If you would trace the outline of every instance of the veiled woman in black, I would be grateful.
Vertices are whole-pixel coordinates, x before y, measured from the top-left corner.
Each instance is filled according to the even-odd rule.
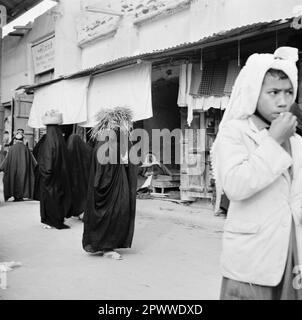
[[[116,143],[110,150],[114,149],[116,151],[116,163],[110,162],[106,164],[103,160],[105,156],[101,149],[105,142],[99,142],[94,149],[93,154],[89,182],[88,191],[87,206],[84,215],[84,230],[82,243],[84,250],[90,253],[96,253],[100,252],[109,257],[116,259],[122,259],[121,255],[114,250],[118,248],[131,248],[134,230],[136,203],[136,196],[137,174],[136,166],[129,162],[128,149],[125,149],[120,140],[120,132],[126,133],[127,137],[131,123],[131,114],[129,110],[125,108],[117,108],[101,113],[98,118],[98,124],[94,129],[95,136],[106,130],[113,130],[116,134]]]
[[[33,199],[34,195],[34,186],[35,180],[34,171],[36,166],[36,162],[28,147],[24,145],[22,136],[19,138],[17,133],[15,140],[15,144],[11,146],[6,157],[0,166],[0,171],[4,171],[3,181],[4,189],[4,198],[6,202],[10,197],[14,197],[14,201],[22,201],[24,198]]]
[[[88,144],[83,141],[80,136],[76,134],[69,135],[67,142],[67,148],[70,162],[69,164],[69,168],[71,180],[72,194],[72,216],[80,216],[84,211],[86,206],[87,198],[88,184],[91,164],[92,154],[93,148]]]
[[[54,227],[58,229],[70,228],[64,224],[64,218],[67,218],[71,216],[71,207],[72,203],[70,178],[68,170],[68,157],[66,144],[62,134],[61,128],[56,124],[47,125],[47,131],[45,139],[40,145],[37,159],[39,167],[40,179],[40,207],[41,221],[46,227]]]

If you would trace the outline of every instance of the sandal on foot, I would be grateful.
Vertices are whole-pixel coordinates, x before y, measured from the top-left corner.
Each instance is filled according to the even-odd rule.
[[[52,227],[48,225],[44,224],[42,224],[42,227],[45,229],[52,229]]]
[[[104,253],[104,256],[110,258],[117,260],[121,260],[123,259],[121,255],[118,253],[114,251],[108,251]]]

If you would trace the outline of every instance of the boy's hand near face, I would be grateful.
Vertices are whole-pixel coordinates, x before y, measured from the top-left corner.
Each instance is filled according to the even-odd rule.
[[[278,117],[271,122],[271,125],[269,131],[269,135],[273,138],[280,144],[284,143],[287,140],[296,132],[297,120],[296,116],[294,115],[290,112],[283,112],[285,113],[280,113],[279,117]]]

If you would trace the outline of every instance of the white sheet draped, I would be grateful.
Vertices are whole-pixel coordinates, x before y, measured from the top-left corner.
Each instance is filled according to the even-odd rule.
[[[79,123],[87,120],[87,90],[89,83],[89,77],[85,77],[69,80],[64,80],[36,89],[34,94],[34,98],[29,117],[28,125],[33,128],[43,128],[44,126],[41,119],[45,112],[52,109],[57,110],[63,114],[63,123],[68,124]]]
[[[133,112],[133,120],[136,121],[146,119],[153,116],[152,108],[151,85],[151,63],[142,63],[137,65],[101,74],[93,77],[88,94],[88,106],[87,121],[79,125],[86,127],[91,127],[96,124],[95,115],[101,110],[107,108],[113,108],[118,106],[130,108]]]
[[[87,77],[60,81],[49,85],[44,86],[35,90],[33,103],[29,117],[28,126],[35,128],[42,128],[44,127],[41,119],[45,112],[52,109],[57,110],[63,114],[63,124],[71,124],[76,123],[84,127],[91,127],[96,124],[95,115],[101,110],[105,108],[112,108],[117,106],[121,106],[129,107],[133,112],[133,120],[136,121],[146,119],[153,116],[152,107],[151,84],[151,74],[152,68],[151,63],[144,62],[137,65],[115,70],[97,75],[91,78]]]

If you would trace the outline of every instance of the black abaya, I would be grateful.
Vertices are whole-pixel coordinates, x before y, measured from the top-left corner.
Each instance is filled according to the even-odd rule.
[[[17,142],[11,146],[7,155],[1,165],[0,171],[4,171],[3,181],[4,187],[4,198],[6,202],[12,196],[17,200],[25,198],[33,199],[34,193],[34,173],[36,162],[30,151],[27,146],[24,145],[23,142]]]
[[[72,203],[70,178],[68,170],[68,159],[67,148],[60,127],[57,125],[49,125],[47,128],[47,134],[39,149],[38,156],[38,162],[40,175],[40,206],[41,222],[59,229],[67,228],[64,224],[64,217],[71,217],[71,207]]]
[[[70,163],[69,168],[71,180],[73,205],[72,208],[72,216],[78,216],[83,213],[86,207],[88,185],[92,156],[93,148],[82,140],[79,135],[73,134],[69,136],[67,143],[68,157],[69,155]]]
[[[39,201],[40,201],[40,182],[41,174],[40,176],[39,166],[37,165],[34,172],[35,176],[34,196],[33,199]],[[45,140],[46,136],[46,134],[44,134],[40,139],[33,149],[33,154],[36,160],[38,159],[39,155],[40,148]]]
[[[94,149],[91,167],[88,190],[87,206],[84,216],[84,221],[83,248],[87,251],[97,251],[105,249],[130,248],[132,243],[134,228],[136,204],[136,196],[137,170],[135,165],[131,164],[107,164],[103,165],[98,162],[97,157],[97,152],[102,143],[99,143]]]

